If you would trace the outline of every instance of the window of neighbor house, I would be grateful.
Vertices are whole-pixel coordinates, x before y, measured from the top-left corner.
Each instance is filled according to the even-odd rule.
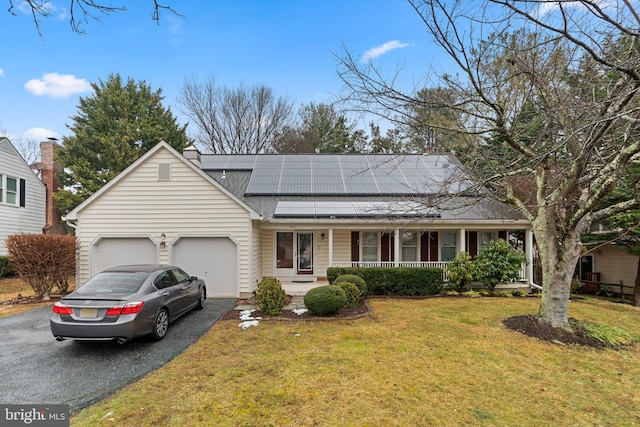
[[[414,231],[403,231],[401,236],[402,252],[402,261],[418,261],[418,232]]]
[[[0,202],[14,205],[18,205],[18,179],[6,176],[0,175]]]
[[[362,232],[362,260],[366,262],[378,262],[378,232]]]
[[[441,233],[441,249],[440,247],[442,261],[451,261],[455,258],[457,250],[457,237],[455,231],[445,231]]]

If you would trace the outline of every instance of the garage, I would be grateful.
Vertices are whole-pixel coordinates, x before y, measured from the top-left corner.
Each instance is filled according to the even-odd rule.
[[[153,264],[157,263],[158,252],[156,244],[148,237],[102,237],[95,242],[92,247],[91,262],[91,275],[94,275],[103,270],[114,266],[130,264]]]
[[[211,297],[238,297],[237,276],[237,244],[227,237],[179,237],[172,246],[171,255],[171,263],[182,268],[189,274],[203,279],[207,286],[207,294]]]

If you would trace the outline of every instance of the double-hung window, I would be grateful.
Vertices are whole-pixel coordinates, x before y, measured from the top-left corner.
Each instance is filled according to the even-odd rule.
[[[457,247],[457,239],[456,232],[452,231],[446,231],[441,233],[442,234],[441,245],[440,252],[441,250],[441,261],[452,261],[456,255]]]
[[[14,205],[18,205],[18,179],[14,178],[4,175],[0,175],[0,202]]]
[[[414,231],[403,231],[401,235],[402,245],[402,261],[418,261],[418,232]]]
[[[378,232],[362,232],[362,261],[369,262],[378,262]]]

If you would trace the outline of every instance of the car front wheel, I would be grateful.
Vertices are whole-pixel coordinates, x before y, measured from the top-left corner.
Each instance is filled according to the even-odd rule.
[[[201,310],[204,308],[205,301],[206,299],[206,289],[203,287],[201,287],[199,291],[199,298],[198,303],[196,307],[196,309]]]
[[[168,330],[169,324],[169,319],[168,312],[163,309],[158,312],[154,321],[153,328],[153,338],[157,341],[162,340],[165,336]]]

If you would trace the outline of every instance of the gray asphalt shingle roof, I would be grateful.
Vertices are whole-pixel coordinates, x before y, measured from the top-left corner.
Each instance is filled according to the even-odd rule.
[[[478,196],[475,192],[464,195],[457,190],[471,189],[472,184],[455,158],[448,155],[210,155],[202,155],[202,169],[229,191],[268,220],[287,217],[306,218],[331,218],[331,215],[282,215],[287,205],[292,213],[291,206],[300,206],[300,212],[308,211],[310,202],[336,202],[335,212],[342,212],[348,203],[357,206],[371,202],[379,205],[387,203],[391,206],[399,202],[424,205],[425,218],[437,218],[441,220],[518,220],[522,218],[514,207],[485,196]],[[356,178],[345,173],[368,175],[360,187],[348,183]],[[389,219],[419,215],[404,215],[396,208],[394,213],[385,216]],[[350,165],[337,170],[326,166],[336,164]],[[314,180],[328,180],[334,183],[323,186]],[[290,202],[281,204],[280,215],[276,214],[279,202]],[[449,195],[442,198],[443,187]],[[329,203],[318,203],[326,208]],[[344,215],[336,217],[346,218],[352,216]],[[313,191],[322,187],[324,191]]]

